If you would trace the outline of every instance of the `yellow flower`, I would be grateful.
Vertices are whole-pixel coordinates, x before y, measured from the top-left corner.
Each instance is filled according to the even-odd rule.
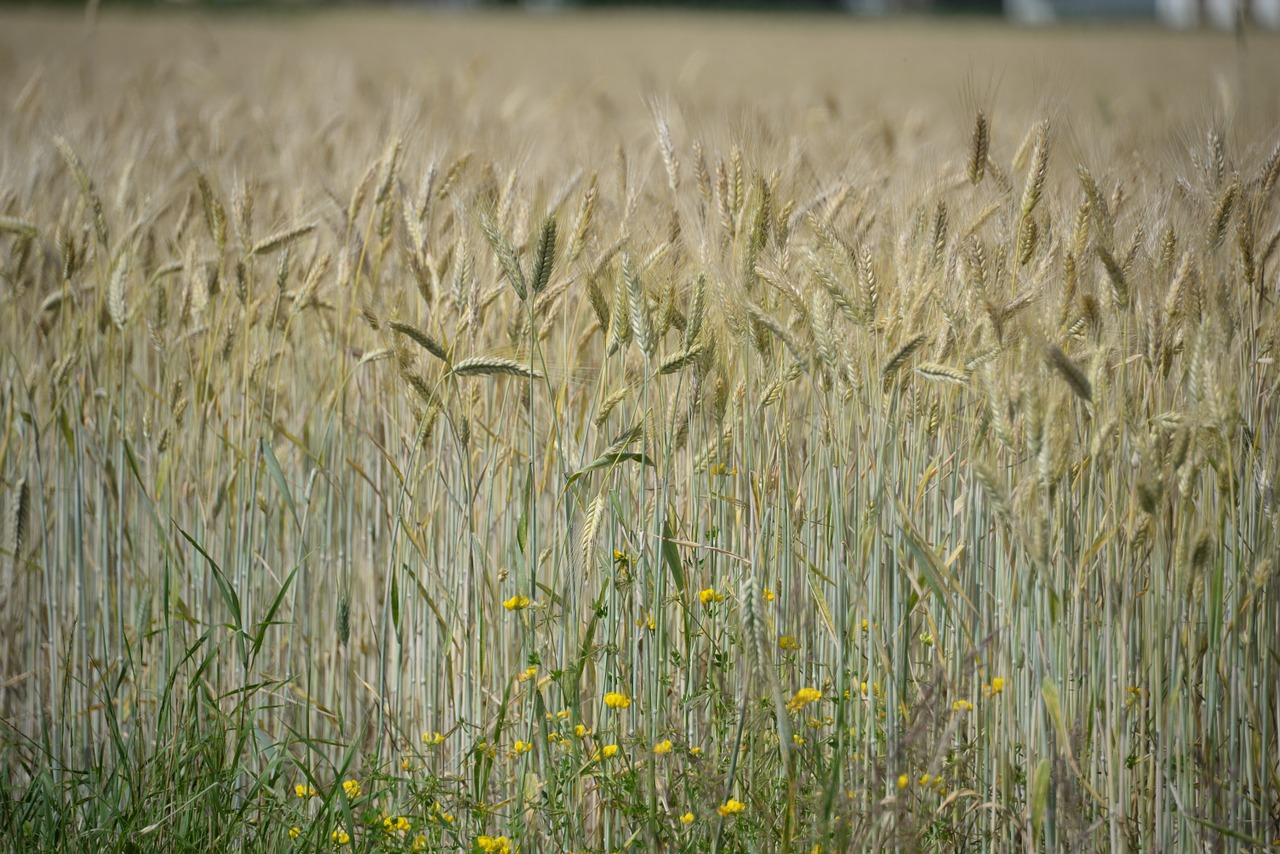
[[[383,822],[384,830],[389,834],[397,832],[405,832],[409,830],[411,826],[409,820],[403,816],[396,817],[390,816],[383,816]]]
[[[792,651],[799,650],[800,646],[794,636],[790,635],[782,635],[778,641],[779,648],[784,651]]]
[[[531,666],[517,676],[517,680],[520,684],[535,678],[537,673],[537,666]]]
[[[571,716],[571,712],[568,710],[561,710],[556,713],[556,717],[560,719],[567,719]]]
[[[614,744],[604,745],[601,752],[604,759],[609,759],[615,756],[619,750],[618,745]]]
[[[687,825],[692,824],[695,818],[692,812],[687,812],[680,816],[680,820],[683,824]]]
[[[763,592],[763,597],[766,602],[773,602],[775,599],[775,595],[773,591],[769,589],[765,589]]]
[[[341,847],[347,845],[350,841],[350,837],[344,829],[340,828],[333,831],[331,835],[331,839],[334,844]]]
[[[820,700],[822,696],[821,692],[816,689],[806,687],[798,690],[791,700],[787,705],[788,710],[792,712],[797,712],[812,702]]]
[[[299,826],[294,826],[289,829],[289,835],[291,839],[298,839],[301,835],[301,830]]]
[[[960,699],[953,702],[953,710],[960,712],[967,711],[972,709],[972,705],[968,700]]]
[[[745,804],[730,797],[724,804],[717,808],[717,812],[723,817],[726,817],[739,814],[745,809]]]
[[[413,840],[412,847],[412,851],[417,852],[426,851],[427,841],[426,836],[420,834]]]
[[[1002,692],[1005,686],[1006,680],[1002,677],[995,677],[990,684],[984,684],[983,687],[984,696],[988,697],[992,697]]]
[[[664,755],[669,753],[673,746],[672,742],[669,740],[664,740],[654,745],[653,752],[657,755]]]
[[[793,740],[795,744],[799,746],[804,746],[805,740],[799,733],[793,733]]]
[[[295,786],[295,793],[298,798],[309,798],[316,797],[320,794],[315,788],[304,784],[299,784]]]
[[[921,776],[918,781],[921,786],[928,786],[933,779],[930,775],[926,773]]]
[[[703,605],[708,607],[713,604],[724,601],[724,595],[716,591],[712,588],[705,588],[698,593],[699,600]]]
[[[478,845],[485,854],[510,854],[511,850],[510,843],[507,837],[503,836],[494,837],[484,836],[480,836],[477,841]]]
[[[699,747],[691,747],[690,752],[691,756],[695,757],[700,757],[703,752],[703,748]]]
[[[344,791],[349,798],[354,798],[359,797],[362,791],[360,784],[357,780],[353,779],[345,781],[342,785]]]
[[[905,789],[909,784],[909,778],[907,774],[903,774],[898,777],[897,781],[897,785],[898,789]]]
[[[424,732],[422,735],[422,741],[429,746],[436,746],[440,744],[445,740],[445,736],[438,732]]]
[[[584,724],[577,724],[574,731],[577,738],[582,739],[591,734],[591,732]]]
[[[528,742],[517,740],[513,746],[514,755],[520,755],[529,752],[532,748],[532,744]]]
[[[618,692],[607,692],[604,697],[604,701],[607,707],[614,709],[626,708],[630,706],[631,700],[625,694]]]
[[[531,600],[525,596],[517,594],[502,603],[504,608],[510,611],[516,611],[524,609],[530,606]]]
[[[861,631],[865,632],[869,631],[869,621],[864,618],[861,622]]]

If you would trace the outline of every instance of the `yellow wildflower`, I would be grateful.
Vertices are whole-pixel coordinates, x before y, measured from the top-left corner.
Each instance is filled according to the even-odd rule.
[[[350,841],[350,836],[344,829],[338,828],[331,833],[331,841],[339,847],[347,845]]]
[[[615,756],[619,749],[617,744],[610,744],[603,747],[601,753],[604,759],[609,759]]]
[[[798,690],[791,700],[787,705],[788,710],[792,712],[797,712],[812,702],[820,700],[822,696],[821,692],[816,689],[806,687]]]
[[[531,666],[518,675],[517,673],[517,680],[520,684],[535,678],[537,673],[537,666]]]
[[[703,753],[703,748],[699,747],[691,747],[690,752],[691,756],[695,757],[700,757]]]
[[[778,641],[779,648],[784,651],[795,651],[801,648],[793,635],[782,635]]]
[[[631,703],[631,699],[624,694],[619,692],[607,692],[604,697],[605,706],[614,709],[628,708]]]
[[[383,822],[384,830],[388,833],[405,832],[409,830],[411,826],[409,820],[403,816],[383,816]]]
[[[417,852],[426,851],[427,841],[426,836],[420,834],[413,840],[412,847],[412,851]]]
[[[295,786],[295,793],[298,798],[309,798],[316,797],[320,794],[314,787],[303,784],[299,784]]]
[[[591,734],[591,731],[584,724],[577,724],[574,731],[577,738],[582,739]]]
[[[507,837],[503,836],[494,837],[484,836],[480,836],[477,841],[478,846],[486,854],[510,854],[511,850],[510,842]]]
[[[708,607],[713,604],[724,601],[724,595],[716,591],[712,588],[705,588],[698,593],[698,597],[701,604]]]
[[[801,746],[805,745],[805,739],[798,733],[793,733],[793,740],[796,745]]]
[[[664,740],[654,745],[653,751],[655,755],[664,755],[669,753],[673,746],[672,742],[669,740]]]
[[[683,824],[687,825],[692,824],[695,818],[692,812],[687,812],[680,816],[680,820]]]
[[[769,589],[765,589],[763,593],[763,597],[766,602],[772,602],[776,599],[774,592]]]
[[[530,606],[531,600],[525,596],[517,594],[502,603],[504,608],[510,611],[516,611],[524,609]]]
[[[518,739],[513,746],[514,755],[521,755],[528,752],[532,749],[532,744]]]
[[[422,735],[422,741],[429,746],[436,746],[440,744],[445,740],[445,736],[438,732],[424,732]]]
[[[1006,680],[1002,677],[995,677],[990,684],[984,684],[983,687],[984,696],[988,697],[992,697],[1002,692],[1005,686]]]
[[[907,774],[903,774],[898,777],[897,781],[897,785],[898,789],[905,789],[909,784],[909,778]]]
[[[344,782],[342,785],[344,791],[349,798],[354,798],[359,797],[362,792],[360,784],[357,780],[351,779]]]
[[[972,703],[963,699],[958,699],[953,704],[953,710],[960,712],[967,711],[972,709]]]
[[[745,804],[730,797],[724,804],[717,808],[717,813],[723,817],[735,815],[742,813],[745,808]]]
[[[289,829],[289,835],[291,839],[298,839],[301,835],[301,830],[299,826],[294,826]]]

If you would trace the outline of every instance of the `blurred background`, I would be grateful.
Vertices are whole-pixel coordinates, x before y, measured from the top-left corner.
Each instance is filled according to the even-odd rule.
[[[538,8],[657,8],[728,9],[766,11],[840,11],[862,16],[887,17],[903,15],[1004,18],[1024,24],[1041,25],[1054,24],[1158,23],[1176,29],[1212,29],[1237,32],[1249,27],[1280,31],[1280,0],[130,0],[126,5],[204,5],[229,6],[280,5],[305,6],[381,5],[424,7],[477,7],[518,6]],[[0,0],[0,7],[38,5],[27,0]],[[43,0],[54,5],[80,5],[83,0]],[[87,0],[91,9],[99,6],[102,0]]]

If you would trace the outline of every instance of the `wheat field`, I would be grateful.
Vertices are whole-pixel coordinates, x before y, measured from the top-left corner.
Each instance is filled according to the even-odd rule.
[[[1024,31],[982,22],[674,14],[426,15],[415,11],[101,14],[0,10],[0,846],[9,851],[298,851],[1218,851],[1280,847],[1280,374],[1280,39],[1126,29]]]

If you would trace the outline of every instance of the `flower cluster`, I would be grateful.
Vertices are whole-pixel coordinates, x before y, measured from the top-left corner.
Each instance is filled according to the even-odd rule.
[[[483,835],[477,839],[477,845],[484,854],[511,854],[511,845],[509,839],[505,836],[492,837]]]
[[[717,813],[723,817],[728,817],[737,815],[743,812],[746,804],[733,798],[729,798],[724,804],[717,808]]]
[[[801,710],[811,703],[821,699],[822,693],[816,689],[806,687],[798,690],[793,697],[787,704],[787,710],[793,713]]]

